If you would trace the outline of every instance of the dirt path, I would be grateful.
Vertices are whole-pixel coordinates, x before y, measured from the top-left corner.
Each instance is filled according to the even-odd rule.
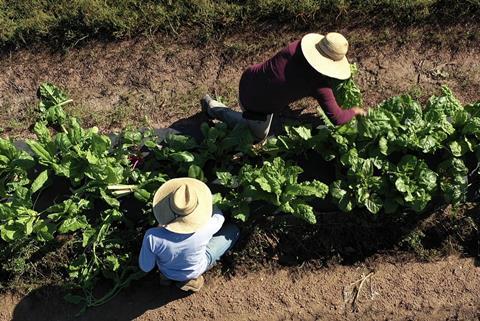
[[[100,320],[104,321],[139,320],[273,320],[480,320],[480,269],[472,259],[450,257],[435,263],[397,263],[380,258],[368,264],[354,267],[337,266],[329,269],[305,270],[304,268],[270,271],[264,270],[236,276],[230,279],[217,275],[208,275],[206,286],[200,293],[186,296],[175,288],[161,288],[151,283],[144,282],[131,287],[105,306],[90,310],[77,320]],[[24,298],[14,295],[0,297],[0,320],[56,321],[73,319],[73,308],[61,300],[54,290],[34,293]],[[353,289],[350,284],[373,272],[364,282],[357,298],[355,309],[346,299],[353,297],[347,293]]]
[[[236,105],[238,82],[242,72],[248,65],[265,60],[280,48],[301,35],[285,32],[280,34],[245,34],[227,38],[205,45],[195,44],[195,39],[164,39],[159,36],[111,43],[91,43],[82,48],[75,48],[66,53],[53,53],[46,51],[31,51],[25,50],[0,57],[0,125],[6,134],[12,136],[26,135],[25,131],[34,119],[35,92],[40,82],[51,81],[65,88],[75,100],[75,104],[69,107],[69,112],[81,118],[86,126],[96,125],[103,129],[118,129],[127,125],[164,127],[170,125],[187,126],[198,117],[200,98],[207,92],[220,96],[230,105]],[[351,43],[350,60],[358,63],[360,71],[358,81],[364,93],[366,105],[371,106],[393,95],[408,93],[423,99],[436,92],[441,84],[449,85],[463,102],[480,101],[480,66],[478,59],[480,52],[478,44],[466,42],[459,48],[452,44],[436,45],[435,35],[428,37],[428,30],[407,30],[402,32],[378,33],[366,30],[344,30]],[[315,106],[315,102],[307,100],[296,105],[301,108]],[[372,41],[379,36],[379,41]]]

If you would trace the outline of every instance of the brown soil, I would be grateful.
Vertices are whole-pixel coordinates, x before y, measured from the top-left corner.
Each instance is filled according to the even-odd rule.
[[[474,260],[453,256],[432,263],[403,262],[386,255],[370,258],[351,266],[335,265],[326,269],[305,265],[293,268],[256,268],[254,272],[239,272],[230,278],[215,272],[207,274],[207,286],[199,293],[188,296],[174,288],[159,288],[153,276],[134,285],[104,306],[90,310],[77,320],[326,320],[360,319],[391,320],[480,320],[480,271]],[[76,102],[69,111],[81,118],[86,126],[96,125],[105,130],[118,129],[126,125],[187,128],[204,119],[199,113],[198,99],[207,92],[221,96],[229,105],[235,105],[238,81],[243,69],[250,64],[261,61],[298,35],[283,31],[278,34],[240,35],[219,40],[217,44],[198,44],[191,39],[166,39],[159,36],[112,43],[91,43],[82,48],[74,48],[66,53],[52,53],[45,50],[11,52],[0,59],[0,125],[4,130],[4,135],[25,137],[34,118],[35,90],[42,81],[50,81],[67,89]],[[408,30],[403,33],[382,33],[379,44],[371,46],[377,33],[366,30],[344,30],[352,44],[350,56],[361,67],[358,82],[362,88],[367,106],[372,106],[393,95],[408,92],[422,100],[434,93],[441,84],[447,84],[464,103],[480,100],[480,47],[466,40],[459,46],[417,35],[428,34],[425,30]],[[29,295],[9,294],[0,297],[0,320],[71,320],[77,308],[63,302],[58,287],[38,289]],[[371,272],[375,272],[364,281],[354,308],[348,301],[352,283]],[[296,109],[306,108],[303,113],[314,111],[314,102],[307,100],[296,105]]]
[[[196,44],[194,39],[180,37],[175,39],[158,36],[110,43],[91,43],[81,48],[74,48],[65,53],[53,53],[46,50],[24,50],[7,54],[0,61],[0,125],[8,136],[25,136],[27,127],[32,124],[34,116],[35,92],[41,82],[50,81],[66,89],[75,101],[75,105],[70,106],[70,112],[80,117],[87,126],[96,125],[103,129],[118,129],[127,125],[163,127],[170,125],[180,127],[190,125],[192,120],[198,120],[199,100],[206,92],[221,96],[229,105],[236,106],[238,80],[243,70],[249,65],[266,59],[282,46],[300,35],[285,31],[279,38],[277,34],[255,34],[232,36],[207,44]],[[429,36],[428,30],[413,29],[402,32],[384,32],[380,34],[369,30],[342,30],[351,40],[351,60],[358,63],[360,73],[357,80],[363,91],[366,105],[372,106],[391,96],[407,92],[424,99],[436,92],[441,84],[448,84],[464,103],[480,100],[480,65],[478,61],[480,50],[477,44],[464,39],[460,47],[445,40],[439,43],[437,37]],[[315,106],[315,102],[308,100],[296,105],[300,108]]]
[[[196,294],[186,295],[174,287],[158,287],[155,277],[132,286],[106,305],[89,310],[79,318],[73,318],[75,308],[65,303],[54,289],[38,291],[24,297],[17,295],[5,295],[0,298],[0,321],[43,320],[47,321],[68,320],[185,320],[327,320],[478,320],[480,316],[480,270],[472,259],[450,257],[436,263],[403,263],[379,257],[359,266],[335,266],[330,268],[314,269],[307,267],[258,271],[235,276],[229,279],[211,273],[206,276],[206,287]],[[364,280],[354,303],[351,302],[362,280]]]

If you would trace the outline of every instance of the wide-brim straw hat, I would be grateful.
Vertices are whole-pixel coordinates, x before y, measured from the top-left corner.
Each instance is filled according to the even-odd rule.
[[[301,40],[301,49],[307,61],[315,70],[324,75],[333,78],[343,80],[350,78],[351,74],[350,65],[346,57],[346,54],[348,50],[348,42],[343,35],[333,32],[325,36],[315,33],[311,33],[304,36]]]
[[[206,184],[196,179],[190,178],[175,178],[164,183],[157,191],[154,196],[153,203],[153,209],[154,215],[159,224],[163,226],[170,231],[182,234],[189,234],[197,231],[208,222],[212,215],[213,208],[212,201],[212,193]]]

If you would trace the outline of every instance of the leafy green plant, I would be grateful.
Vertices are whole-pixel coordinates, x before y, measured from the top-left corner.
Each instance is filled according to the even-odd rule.
[[[265,160],[262,166],[256,168],[248,164],[244,165],[240,170],[238,176],[234,176],[227,172],[217,172],[218,179],[222,185],[234,189],[228,197],[228,202],[223,201],[223,204],[227,204],[233,208],[234,217],[244,222],[248,218],[249,214],[248,204],[253,201],[264,201],[277,207],[278,212],[289,213],[312,224],[316,223],[316,219],[313,207],[307,204],[307,200],[311,198],[324,198],[328,192],[328,186],[316,180],[303,182],[298,182],[298,175],[303,171],[300,167],[286,163],[282,159],[277,157],[270,162]]]
[[[354,77],[357,75],[358,71],[357,65],[355,64],[350,64],[351,76],[350,78],[344,81],[339,82],[334,88],[334,92],[336,99],[338,103],[341,107],[346,109],[354,107],[361,107],[363,104],[363,100],[362,95],[360,89],[354,81]]]
[[[230,130],[224,123],[201,126],[202,138],[197,140],[186,135],[170,134],[160,138],[153,130],[126,129],[118,135],[102,135],[96,127],[86,129],[63,109],[72,101],[60,89],[50,84],[42,84],[39,90],[39,118],[33,129],[36,139],[27,139],[25,151],[9,140],[0,138],[0,248],[0,260],[16,259],[13,265],[1,265],[0,269],[9,269],[7,274],[22,273],[29,266],[30,254],[14,257],[9,250],[20,244],[26,248],[34,248],[45,254],[61,239],[67,237],[69,246],[68,263],[63,272],[71,292],[65,299],[82,305],[83,309],[105,303],[131,282],[143,276],[136,266],[136,257],[143,231],[155,224],[150,203],[154,193],[170,177],[189,176],[202,180],[218,191],[214,201],[240,222],[260,214],[265,215],[290,214],[312,224],[316,222],[316,202],[327,197],[342,211],[364,210],[373,214],[426,211],[435,199],[456,205],[466,201],[467,192],[473,188],[469,179],[479,175],[480,144],[480,103],[472,104],[464,108],[448,88],[442,87],[440,95],[431,97],[424,108],[408,95],[390,98],[373,108],[369,114],[340,126],[328,122],[319,128],[286,125],[284,134],[271,139],[263,146],[254,146],[252,136],[246,127],[238,126]],[[335,178],[329,186],[321,182],[321,175],[306,179],[299,160],[307,155],[319,156],[332,165]],[[111,288],[100,296],[94,295],[99,280],[110,280]],[[347,100],[358,99],[351,95]],[[354,92],[353,87],[343,87]]]

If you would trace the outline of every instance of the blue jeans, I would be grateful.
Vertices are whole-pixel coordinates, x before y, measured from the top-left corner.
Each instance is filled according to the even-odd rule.
[[[242,113],[233,110],[229,108],[222,103],[215,100],[212,100],[210,104],[210,110],[211,116],[226,123],[229,127],[233,128],[238,124],[246,124],[254,136],[256,138],[260,141],[264,140],[267,136],[270,130],[271,125],[273,117],[273,114],[268,114],[265,120],[252,120],[243,118]],[[241,109],[244,110],[244,108],[240,105]]]
[[[221,229],[214,235],[207,245],[206,253],[208,262],[207,270],[213,267],[223,254],[229,250],[235,244],[239,237],[240,232],[238,228],[235,224],[230,223],[223,225]]]

